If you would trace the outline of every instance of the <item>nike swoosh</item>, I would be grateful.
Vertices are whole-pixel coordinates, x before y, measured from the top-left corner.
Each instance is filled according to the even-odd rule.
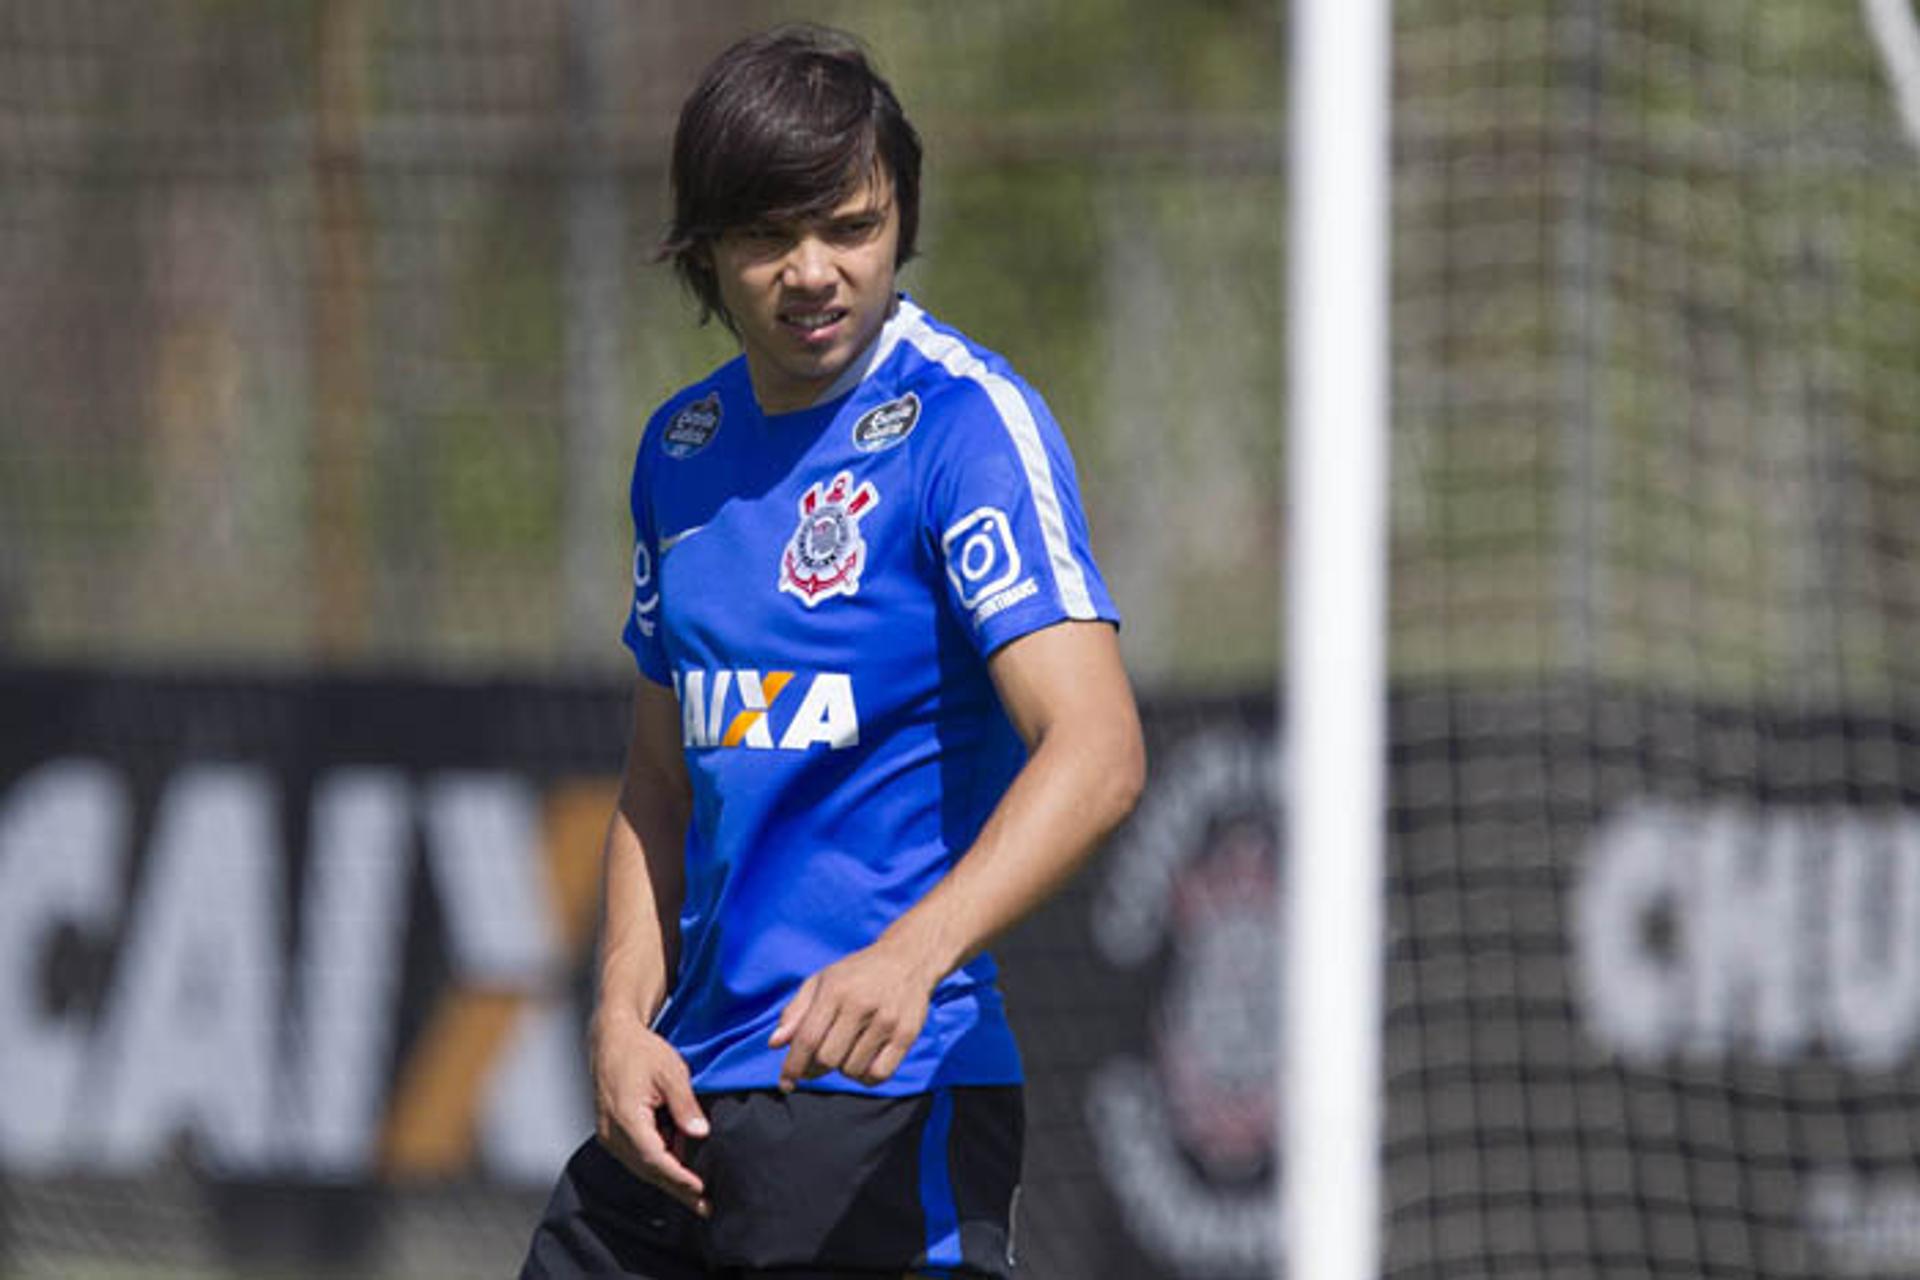
[[[690,537],[706,528],[705,523],[684,529],[662,537],[659,543],[659,550],[662,555],[683,540]]]

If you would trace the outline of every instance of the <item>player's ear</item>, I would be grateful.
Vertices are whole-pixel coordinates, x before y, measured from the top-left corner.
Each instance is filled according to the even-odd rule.
[[[703,325],[716,316],[728,330],[737,334],[733,321],[722,302],[713,250],[714,239],[704,238],[685,249],[682,258],[682,272],[700,303],[701,312],[699,323]]]

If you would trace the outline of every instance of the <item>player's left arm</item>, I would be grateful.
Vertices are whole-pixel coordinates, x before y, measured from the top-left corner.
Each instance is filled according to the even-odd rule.
[[[1102,621],[1066,621],[1026,634],[997,649],[987,663],[1002,702],[1030,755],[967,853],[935,888],[870,946],[811,976],[783,1011],[770,1044],[786,1048],[781,1087],[835,1070],[866,1084],[880,1083],[897,1069],[920,1032],[935,985],[1053,894],[1131,811],[1145,781],[1145,753],[1135,701],[1121,661],[1114,627]]]

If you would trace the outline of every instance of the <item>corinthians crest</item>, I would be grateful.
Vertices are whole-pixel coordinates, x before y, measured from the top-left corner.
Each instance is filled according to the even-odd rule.
[[[1280,897],[1278,761],[1272,739],[1246,730],[1220,729],[1189,738],[1159,767],[1147,797],[1107,857],[1107,877],[1096,893],[1092,923],[1095,943],[1103,958],[1149,994],[1138,1046],[1109,1054],[1090,1074],[1085,1102],[1088,1125],[1103,1173],[1136,1240],[1178,1274],[1221,1280],[1252,1280],[1272,1274],[1275,1204],[1279,1001],[1276,985]]]
[[[859,519],[880,501],[873,483],[862,481],[856,489],[851,472],[841,471],[825,484],[815,482],[802,496],[799,503],[800,520],[782,555],[779,589],[794,595],[808,608],[832,596],[856,594],[868,551],[859,529]]]

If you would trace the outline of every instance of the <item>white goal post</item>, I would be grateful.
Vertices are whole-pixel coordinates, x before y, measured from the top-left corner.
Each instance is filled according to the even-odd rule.
[[[1285,1276],[1318,1280],[1368,1280],[1377,1273],[1383,933],[1387,405],[1389,12],[1388,0],[1291,0],[1288,328],[1286,654],[1283,674],[1287,812],[1282,999],[1278,1265]]]
[[[1916,148],[1920,148],[1920,20],[1909,0],[1862,0],[1866,24],[1884,64],[1888,80],[1906,132]]]

